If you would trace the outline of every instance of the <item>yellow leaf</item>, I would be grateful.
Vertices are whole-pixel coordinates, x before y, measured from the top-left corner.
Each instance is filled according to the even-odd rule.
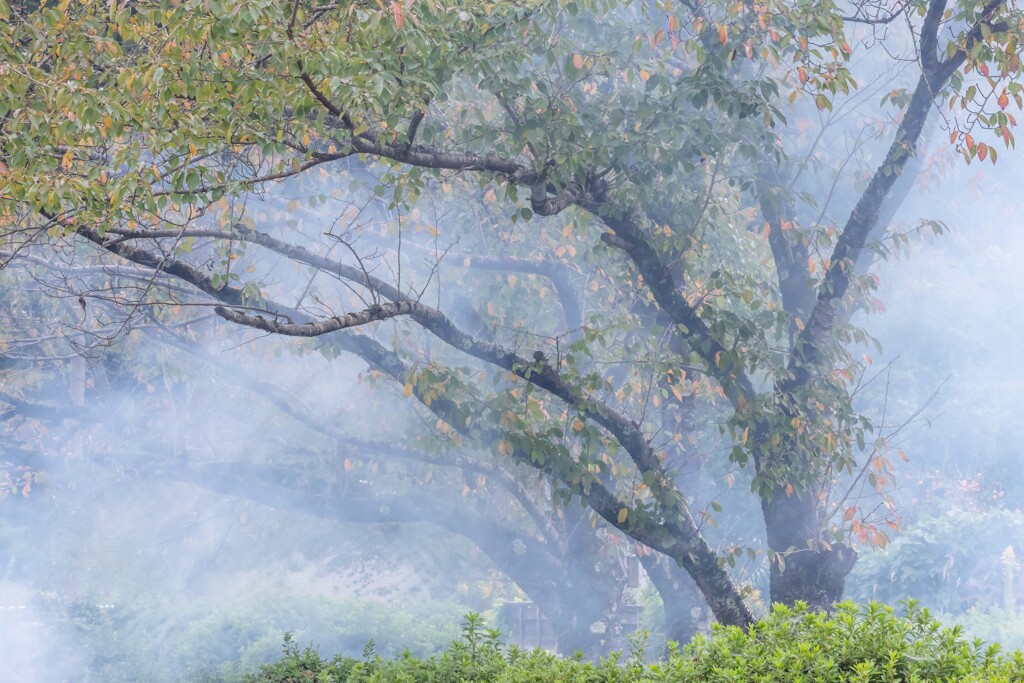
[[[628,508],[621,508],[617,515],[617,520],[619,524],[624,524],[628,516]]]
[[[640,69],[640,76],[641,80],[645,82],[650,79],[651,75],[650,72],[644,69]]]
[[[413,391],[413,385],[410,383],[405,383],[403,390],[403,397],[408,398],[410,397]]]

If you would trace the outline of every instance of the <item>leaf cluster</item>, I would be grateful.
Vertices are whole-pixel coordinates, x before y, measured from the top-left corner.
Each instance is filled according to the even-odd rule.
[[[777,606],[766,618],[746,631],[735,627],[715,627],[710,636],[699,636],[684,649],[671,644],[667,660],[644,665],[642,644],[638,642],[625,662],[618,654],[594,664],[577,658],[560,658],[542,651],[524,652],[514,647],[504,649],[492,631],[484,634],[476,616],[464,626],[464,640],[452,644],[444,653],[422,660],[407,654],[388,661],[369,652],[362,660],[337,657],[330,662],[320,657],[315,648],[301,649],[286,636],[284,658],[248,678],[249,683],[281,683],[294,680],[355,682],[430,681],[465,681],[517,683],[532,681],[571,681],[575,683],[645,683],[687,681],[703,683],[801,681],[820,683],[962,681],[1010,682],[1024,676],[1024,656],[1019,652],[1004,656],[995,645],[984,649],[980,642],[966,642],[959,628],[945,628],[916,603],[908,602],[901,614],[879,603],[860,606],[849,602],[838,605],[833,615],[809,611],[805,605]]]

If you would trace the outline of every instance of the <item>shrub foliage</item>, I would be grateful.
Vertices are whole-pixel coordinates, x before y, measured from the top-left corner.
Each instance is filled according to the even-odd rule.
[[[670,643],[666,658],[656,663],[645,663],[643,641],[635,641],[627,658],[617,654],[594,664],[579,657],[563,658],[538,650],[527,652],[514,647],[503,648],[498,631],[485,629],[478,615],[469,615],[463,627],[463,637],[442,653],[423,659],[406,654],[388,660],[374,653],[372,642],[361,659],[338,657],[326,661],[313,646],[302,649],[286,634],[284,658],[248,677],[249,683],[415,683],[451,682],[508,683],[665,683],[670,682],[731,683],[791,682],[822,683],[906,683],[942,681],[970,681],[1000,683],[1024,680],[1024,653],[1002,654],[998,645],[984,646],[981,641],[966,641],[958,627],[945,628],[914,601],[907,603],[901,613],[877,602],[863,607],[846,601],[830,615],[809,610],[806,605],[779,606],[748,630],[716,626],[708,637],[699,636],[683,648]]]

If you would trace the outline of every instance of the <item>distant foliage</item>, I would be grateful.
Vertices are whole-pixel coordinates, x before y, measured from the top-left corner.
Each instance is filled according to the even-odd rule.
[[[877,603],[862,607],[850,602],[840,604],[833,615],[811,612],[802,604],[789,608],[780,606],[747,632],[737,627],[715,627],[709,637],[699,636],[686,648],[671,647],[666,661],[645,665],[643,646],[637,642],[627,659],[616,654],[596,664],[576,658],[563,659],[541,651],[526,652],[502,646],[497,632],[485,630],[477,615],[470,615],[463,629],[463,638],[438,655],[422,660],[407,654],[393,659],[381,658],[369,646],[360,660],[338,657],[330,661],[322,659],[315,648],[300,649],[290,634],[286,636],[284,658],[247,678],[248,683],[282,683],[294,681],[340,682],[378,682],[461,681],[513,683],[543,681],[630,683],[694,681],[713,683],[740,682],[813,681],[817,683],[961,681],[986,681],[997,683],[1023,680],[1024,654],[1000,655],[998,646],[983,647],[979,641],[967,642],[959,628],[945,628],[914,602],[908,603],[902,614]]]
[[[439,651],[458,634],[457,619],[467,609],[452,602],[427,601],[401,606],[363,599],[262,592],[253,595],[252,600],[209,605],[201,614],[194,607],[175,614],[160,604],[133,612],[118,610],[98,610],[76,603],[67,616],[78,638],[77,646],[94,655],[86,675],[90,681],[146,681],[150,683],[204,682],[233,683],[280,656],[280,633],[286,628],[297,628],[292,638],[314,641],[326,651],[358,656],[370,639],[376,639],[374,651],[390,657],[404,651],[423,655]],[[294,655],[284,661],[296,667]],[[277,680],[301,680],[284,677]]]
[[[847,597],[860,601],[876,600],[891,604],[910,598],[925,599],[932,608],[946,614],[957,615],[977,606],[1012,607],[1024,590],[1020,585],[1021,571],[1015,566],[1008,566],[1004,553],[1011,547],[1015,556],[1024,551],[1024,515],[1006,510],[982,513],[954,510],[932,517],[923,517],[898,537],[886,550],[862,555],[847,581]]]

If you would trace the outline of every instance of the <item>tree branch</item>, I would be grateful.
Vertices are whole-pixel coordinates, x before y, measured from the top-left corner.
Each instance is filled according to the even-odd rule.
[[[661,473],[651,493],[674,493],[679,503],[675,511],[660,522],[636,522],[644,516],[623,503],[598,481],[581,482],[563,481],[570,491],[579,496],[608,523],[644,544],[673,558],[694,577],[716,616],[722,623],[746,626],[753,622],[753,617],[717,555],[701,534],[686,506],[685,500],[668,477]],[[547,365],[539,366],[497,346],[474,340],[460,331],[437,311],[416,318],[419,323],[450,344],[496,365],[511,370],[557,396],[561,393],[584,414],[601,424],[617,438],[641,471],[661,472],[661,464],[638,425],[601,403],[576,393]],[[233,286],[215,287],[207,276],[193,267],[126,244],[110,246],[111,252],[135,263],[170,273],[228,306],[242,306],[243,292]],[[343,335],[338,339],[350,350],[397,381],[404,382],[409,369],[396,355],[365,335]],[[443,397],[426,400],[417,387],[413,389],[417,399],[459,433],[494,447],[502,437],[501,430],[467,426],[457,403]],[[531,453],[516,448],[512,453],[515,460],[551,474],[549,465],[534,463]],[[102,248],[104,240],[96,231],[80,226],[78,233]],[[357,269],[353,269],[355,282],[376,280]],[[294,310],[288,314],[300,322],[308,321],[308,317]],[[404,299],[400,292],[386,284],[385,289]],[[274,305],[282,312],[288,309]],[[620,516],[624,508],[628,515]]]
[[[218,305],[214,310],[217,314],[228,321],[262,330],[270,333],[301,337],[314,337],[349,328],[404,315],[412,315],[419,304],[407,301],[394,303],[386,303],[372,306],[362,311],[338,316],[325,320],[303,324],[283,323],[273,319],[250,315]]]
[[[711,332],[703,320],[681,294],[673,276],[640,228],[633,220],[621,216],[605,215],[601,218],[613,232],[603,234],[601,238],[608,245],[624,251],[632,260],[661,309],[667,313],[674,323],[685,328],[684,335],[690,339],[693,350],[700,354],[706,365],[708,374],[716,378],[735,409],[739,409],[755,395],[752,383],[743,371],[723,361],[729,357],[727,349]]]

